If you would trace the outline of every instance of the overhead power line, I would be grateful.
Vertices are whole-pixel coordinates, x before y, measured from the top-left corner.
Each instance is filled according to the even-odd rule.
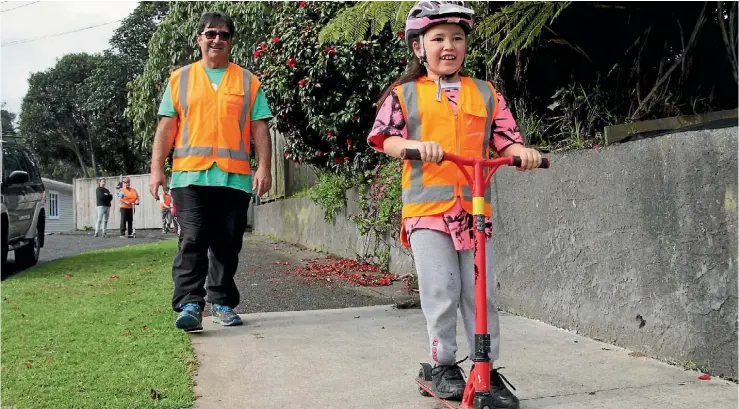
[[[119,20],[103,23],[70,31],[43,36],[29,39],[13,41],[5,43],[0,44],[0,47],[6,47],[4,46],[23,44],[40,40],[51,38],[74,33],[83,31],[115,23],[121,22],[123,20],[119,18]]]
[[[0,10],[0,12],[6,12],[24,7],[40,2],[41,1],[34,1],[32,2],[18,6],[4,10]]]

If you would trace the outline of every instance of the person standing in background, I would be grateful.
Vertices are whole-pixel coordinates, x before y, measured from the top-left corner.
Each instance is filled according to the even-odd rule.
[[[162,232],[167,234],[170,230],[170,226],[172,223],[172,200],[171,195],[169,189],[163,189],[163,193],[160,199],[160,207],[162,219]]]
[[[119,192],[119,197],[121,217],[120,224],[120,238],[132,237],[133,207],[136,205],[139,198],[137,191],[130,186],[130,177],[124,177],[122,181],[122,186]],[[126,233],[126,227],[127,229],[127,236]]]
[[[98,237],[101,230],[103,237],[108,237],[107,232],[107,225],[109,217],[110,209],[113,196],[107,188],[105,187],[106,183],[105,179],[100,178],[98,182],[98,186],[96,190],[96,195],[97,217],[94,237]]]

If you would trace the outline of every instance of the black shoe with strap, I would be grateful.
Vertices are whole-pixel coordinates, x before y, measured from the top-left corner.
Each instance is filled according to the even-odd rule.
[[[513,390],[517,390],[501,373],[497,372],[505,367],[500,367],[491,369],[490,376],[491,393],[493,400],[493,409],[519,409],[519,400],[506,386],[507,383]],[[473,363],[472,369],[474,369],[474,365]]]
[[[461,400],[466,386],[466,382],[459,364],[468,358],[466,358],[451,365],[438,365],[433,367],[431,372],[433,383],[433,390],[435,395],[440,398],[447,400]]]
[[[517,389],[502,375],[498,371],[504,367],[491,369],[490,377],[491,391],[493,398],[494,409],[519,409],[519,399],[505,386],[506,382],[513,390]]]

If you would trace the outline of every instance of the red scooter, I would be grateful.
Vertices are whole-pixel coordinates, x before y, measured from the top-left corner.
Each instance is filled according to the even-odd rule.
[[[486,301],[487,297],[486,278],[486,270],[484,198],[485,188],[490,182],[492,176],[499,167],[504,165],[520,167],[521,163],[520,157],[514,156],[494,159],[474,158],[467,158],[444,152],[443,160],[454,162],[460,169],[472,188],[473,194],[473,215],[475,219],[475,325],[475,350],[472,359],[475,363],[468,378],[462,401],[458,404],[441,398],[435,395],[432,386],[431,365],[427,363],[421,363],[422,367],[416,380],[419,386],[419,392],[425,396],[433,396],[440,400],[446,407],[454,409],[494,409],[492,400],[490,380],[490,362],[489,351],[491,342],[487,326],[487,314]],[[401,158],[405,160],[421,160],[420,152],[415,149],[406,149],[401,152]],[[549,158],[543,158],[539,168],[549,168]],[[473,166],[473,174],[472,179],[464,166]],[[490,168],[485,176],[483,168]]]

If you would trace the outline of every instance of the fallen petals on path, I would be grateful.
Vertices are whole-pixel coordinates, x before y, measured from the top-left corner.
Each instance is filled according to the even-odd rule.
[[[318,281],[325,281],[330,283],[336,280],[342,280],[348,283],[370,287],[388,286],[399,278],[397,275],[389,273],[379,273],[378,267],[369,264],[347,259],[327,258],[328,259],[309,260],[307,266],[297,268],[295,271],[298,275],[307,279],[312,279]]]

